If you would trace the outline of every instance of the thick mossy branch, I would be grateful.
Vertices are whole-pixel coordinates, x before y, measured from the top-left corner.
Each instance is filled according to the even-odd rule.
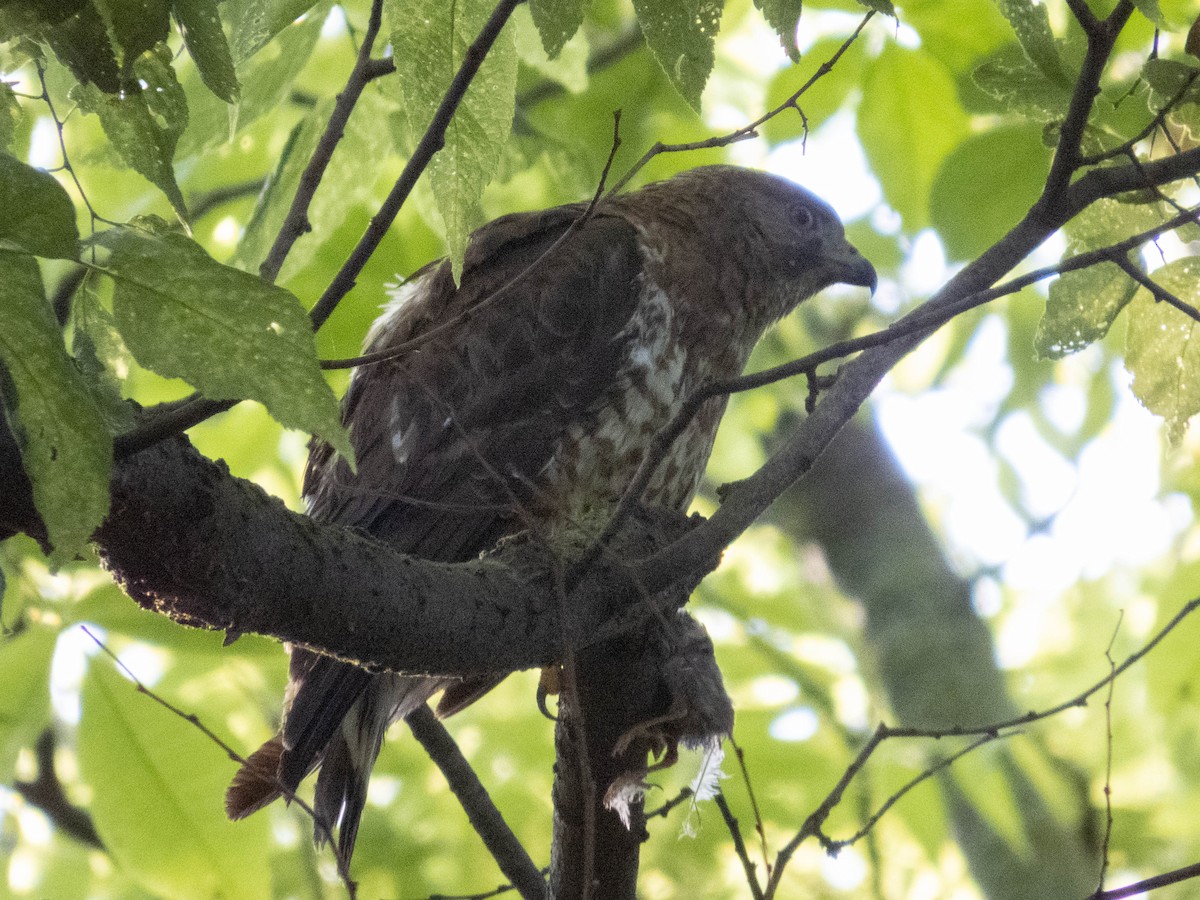
[[[623,561],[648,558],[691,526],[682,516],[644,510],[623,528],[610,553],[600,558],[561,600],[555,593],[556,574],[571,562],[560,541],[557,550],[532,537],[516,536],[479,561],[450,565],[406,556],[360,533],[337,526],[321,525],[291,510],[253,484],[231,477],[225,466],[202,457],[183,440],[173,440],[120,462],[114,475],[112,512],[95,537],[104,561],[136,601],[187,625],[268,635],[374,667],[398,671],[461,676],[550,665],[561,659],[566,646],[583,646],[615,617],[637,619],[651,607]],[[680,606],[704,572],[682,573],[658,608]]]

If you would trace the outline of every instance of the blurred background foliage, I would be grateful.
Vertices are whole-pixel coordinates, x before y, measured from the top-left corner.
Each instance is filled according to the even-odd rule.
[[[878,721],[932,728],[976,725],[1059,704],[1094,683],[1200,592],[1194,436],[1177,426],[1174,439],[1129,393],[1121,323],[1074,354],[1034,353],[1047,292],[1038,287],[956,319],[905,361],[812,475],[734,546],[691,604],[712,635],[737,713],[736,734],[754,796],[731,753],[723,786],[760,873],[829,791]],[[139,693],[79,627],[86,624],[148,686],[246,753],[275,730],[287,662],[274,642],[189,631],[135,607],[90,559],[52,571],[32,540],[16,537],[0,547],[3,581],[0,713],[0,895],[63,898],[341,896],[332,859],[313,850],[303,814],[280,805],[237,825],[224,821],[221,796],[235,764],[192,726]],[[657,156],[638,181],[721,160],[775,169],[829,198],[884,281],[871,302],[855,290],[829,292],[777,327],[751,364],[760,368],[883,326],[1001,236],[1037,196],[1051,157],[1046,141],[1070,87],[1035,77],[1004,11],[1023,4],[913,0],[876,19],[800,106],[766,124],[759,138],[720,149]],[[1110,745],[1104,695],[975,753],[903,797],[865,838],[832,858],[809,840],[790,861],[779,896],[868,898],[1085,897],[1099,879],[1106,769],[1111,755],[1110,881],[1144,877],[1200,858],[1196,622],[1187,621],[1113,688]],[[524,6],[512,22],[518,59],[515,124],[481,204],[483,217],[585,199],[595,191],[621,109],[618,176],[655,142],[695,142],[752,120],[793,93],[859,24],[865,8],[853,2],[806,1],[793,60],[750,0],[727,2],[699,115],[644,46],[630,2],[595,0],[581,29],[551,61]],[[227,0],[221,6],[241,93],[221,99],[172,33],[168,46],[189,113],[172,157],[196,239],[217,259],[255,272],[350,67],[368,14],[365,2]],[[401,726],[390,732],[373,781],[353,866],[363,897],[407,897],[487,891],[502,879],[434,768]],[[402,101],[385,77],[367,86],[279,283],[311,305],[348,253],[401,168]],[[534,706],[535,675],[524,672],[450,722],[451,730],[535,861],[548,862],[553,727]],[[645,898],[749,896],[745,875],[715,806],[683,804],[651,822],[640,891]],[[95,116],[71,108],[72,73],[51,55],[44,63],[69,159],[94,211],[106,220],[173,215],[171,199],[123,162]],[[423,183],[317,341],[323,359],[354,356],[389,286],[443,252],[442,222]],[[306,436],[281,429],[257,404],[245,403],[189,432],[196,446],[297,508]],[[716,485],[748,475],[803,413],[806,386],[788,382],[733,399],[697,509],[713,509]],[[890,795],[962,742],[909,739],[885,743],[830,819],[832,837],[850,836]],[[1122,36],[1095,119],[1097,145],[1141,127],[1149,88],[1138,78],[1156,35],[1150,19],[1136,15]],[[0,59],[12,96],[8,151],[38,167],[61,166],[58,134],[20,41]],[[127,396],[147,405],[187,395],[188,385],[142,370],[116,341],[100,353]],[[56,824],[23,791],[51,762],[70,804],[88,813],[95,834]],[[1189,0],[1160,0],[1159,57],[1179,60],[1194,7]],[[1064,66],[1076,65],[1082,43],[1063,2],[1045,5]],[[700,766],[694,757],[656,778],[648,809],[676,795]],[[86,301],[104,316],[111,288],[97,283]],[[71,274],[66,262],[42,264],[50,288]],[[81,235],[104,227],[78,202]],[[57,177],[79,202],[76,184],[59,168]],[[1057,261],[1063,242],[1037,262]]]

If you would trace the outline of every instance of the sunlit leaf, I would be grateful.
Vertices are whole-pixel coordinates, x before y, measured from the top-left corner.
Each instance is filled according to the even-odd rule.
[[[1013,47],[1011,52],[1001,53],[976,68],[972,74],[974,82],[984,93],[999,103],[1001,109],[1023,115],[1037,122],[1049,122],[1061,120],[1065,115],[1070,99],[1070,90],[1065,86],[1047,77],[1044,72]]]
[[[0,208],[5,212],[0,217],[0,246],[24,251],[43,257],[72,259],[78,256],[79,248],[74,207],[67,193],[52,175],[23,164],[7,154],[0,153]]]
[[[233,39],[231,48],[235,64],[240,65],[269,43],[275,36],[286,29],[317,4],[312,0],[226,0],[221,9]],[[324,15],[317,15],[318,26],[323,19]]]
[[[97,115],[114,148],[124,162],[160,188],[181,217],[187,219],[186,206],[176,180],[172,163],[177,143],[188,122],[187,101],[172,69],[170,49],[161,44],[156,50],[139,58],[134,67],[138,77],[146,85],[139,90],[128,89],[117,94],[105,94],[93,85],[79,85],[72,92],[72,97],[83,111]]]
[[[1071,80],[1066,73],[1049,20],[1046,6],[1030,0],[996,0],[997,5],[1012,26],[1023,49],[1030,59],[1053,81],[1069,85]]]
[[[182,378],[212,399],[253,399],[261,402],[282,425],[320,435],[345,454],[351,452],[334,397],[318,368],[311,324],[298,300],[290,293],[212,259],[193,240],[176,233],[153,234],[129,229],[105,234],[112,251],[108,267],[117,280],[113,304],[116,324],[127,346],[141,365],[164,376]]]
[[[871,168],[880,181],[887,201],[903,217],[906,230],[914,233],[928,223],[930,193],[935,176],[948,153],[967,134],[967,118],[958,101],[956,88],[950,73],[938,62],[920,51],[907,50],[890,43],[868,70],[858,113],[857,130]]]
[[[481,221],[480,196],[496,170],[504,143],[511,129],[515,100],[517,60],[511,29],[504,30],[488,54],[445,132],[445,144],[430,164],[430,179],[444,225],[450,259],[458,278],[469,232]],[[490,16],[495,5],[488,0],[469,0],[449,5],[439,0],[389,0],[387,7],[394,26],[393,39],[399,84],[407,117],[407,141],[400,141],[414,146],[429,125],[447,89],[462,64],[467,50]]]
[[[1103,262],[1096,265],[1065,273],[1050,284],[1045,314],[1035,336],[1035,350],[1043,358],[1057,358],[1077,351],[1104,336],[1118,314],[1133,297],[1137,286],[1115,263]],[[1124,204],[1106,199],[1094,204],[1069,224],[1066,258],[1106,246],[1156,224],[1157,206]]]
[[[1147,289],[1140,288],[1130,308],[1127,338],[1126,368],[1133,374],[1132,391],[1149,410],[1165,418],[1170,439],[1176,443],[1181,440],[1190,418],[1200,411],[1200,321],[1162,301],[1156,301]],[[1200,307],[1200,258],[1190,257],[1169,264],[1154,272],[1151,277],[1158,285],[1195,309]]]
[[[164,896],[204,900],[216,897],[253,899],[271,896],[270,868],[262,863],[267,856],[268,819],[260,816],[236,824],[225,819],[222,796],[234,766],[222,750],[190,724],[137,692],[132,684],[113,672],[106,661],[91,666],[84,688],[78,752],[83,776],[94,794],[88,808],[108,852],[147,889]]]
[[[224,33],[215,0],[173,0],[173,10],[182,27],[185,44],[195,63],[204,82],[216,96],[228,103],[235,103],[241,93],[229,46]]]
[[[950,256],[956,259],[972,259],[980,254],[1000,238],[1022,218],[1039,195],[1050,163],[1050,152],[1041,139],[1041,129],[1033,125],[999,127],[968,138],[952,151],[943,164],[933,184],[930,205],[931,218]]]
[[[4,405],[22,452],[22,462],[32,484],[34,502],[47,528],[55,563],[64,563],[79,553],[108,510],[112,439],[92,399],[67,354],[54,313],[46,299],[36,261],[25,255],[0,250],[0,306],[4,311],[4,327],[0,329],[0,360],[6,372]],[[7,396],[7,385],[12,384],[13,396]]]
[[[0,639],[0,669],[4,672],[5,688],[0,697],[0,771],[12,772],[17,754],[22,748],[31,746],[41,730],[49,724],[50,700],[49,675],[57,634],[56,629],[33,626]],[[0,575],[0,590],[4,587]]]
[[[634,6],[647,43],[669,80],[693,109],[700,110],[701,95],[714,63],[713,45],[720,26],[723,4],[718,0],[677,0],[671,3],[657,3],[650,0],[634,0]]]

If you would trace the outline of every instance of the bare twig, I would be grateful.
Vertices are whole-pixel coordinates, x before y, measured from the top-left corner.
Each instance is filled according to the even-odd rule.
[[[420,705],[405,721],[426,752],[442,772],[472,825],[504,874],[525,900],[545,900],[546,884],[543,875],[506,823],[474,771],[446,729],[426,705]]]
[[[1155,889],[1183,882],[1200,876],[1200,863],[1196,863],[1125,886],[1104,891],[1099,891],[1091,895],[1087,900],[1121,900],[1136,897]]]
[[[746,762],[744,750],[731,735],[728,739],[735,752],[735,756],[738,764],[751,806],[755,822],[755,829],[759,837],[764,869],[768,877],[771,875],[772,866],[770,861],[763,818],[757,800]]]
[[[1105,828],[1101,846],[1101,862],[1096,893],[1102,895],[1109,864],[1109,854],[1114,821],[1112,805],[1112,784],[1113,740],[1112,707],[1116,679],[1109,681],[1105,705],[1106,757],[1104,790],[1105,804]],[[1110,676],[1115,673],[1115,661],[1112,655],[1112,649],[1118,635],[1123,612],[1118,617],[1118,621],[1105,653],[1110,669]]]
[[[797,90],[780,104],[750,123],[725,134],[700,141],[671,144],[657,142],[634,164],[609,192],[610,196],[619,193],[640,170],[655,157],[661,154],[725,147],[731,144],[757,136],[758,130],[765,123],[789,109],[795,109],[804,117],[798,103],[799,98],[810,89],[813,84],[829,73],[857,38],[874,15],[874,10],[867,12],[854,31],[832,55],[829,59],[822,63],[808,80]]]
[[[286,216],[268,253],[259,268],[260,277],[267,283],[274,283],[296,239],[312,229],[307,216],[309,207],[342,136],[350,116],[370,78],[371,53],[381,26],[383,0],[372,0],[368,24],[353,68],[342,91],[338,95],[334,108],[324,131],[300,178],[299,183]]]
[[[755,863],[751,860],[739,827],[738,821],[733,814],[723,793],[719,792],[713,798],[721,814],[733,841],[734,849],[743,867],[745,873],[747,884],[755,900],[763,900],[765,895],[757,877]]]

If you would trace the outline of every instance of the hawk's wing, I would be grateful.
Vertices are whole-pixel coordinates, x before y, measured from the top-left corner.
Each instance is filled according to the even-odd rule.
[[[400,357],[358,369],[343,402],[343,415],[357,456],[357,474],[325,443],[314,444],[304,484],[312,517],[363,529],[405,552],[440,561],[464,561],[491,547],[501,536],[523,528],[523,517],[554,515],[540,480],[565,430],[572,424],[586,425],[620,388],[618,374],[634,334],[630,324],[645,285],[637,234],[625,219],[601,214],[586,222],[528,272],[529,267],[566,232],[583,208],[578,206],[499,218],[472,236],[460,286],[456,289],[446,262],[427,267],[406,286],[408,299],[375,324],[368,352],[401,345],[443,329]],[[372,674],[337,660],[298,648],[292,653],[292,697],[280,743],[264,746],[258,772],[278,764],[279,778],[291,789],[324,758],[316,810],[331,823],[343,822],[340,844],[352,843],[369,773],[387,723],[421,703],[448,680]],[[245,815],[273,798],[253,789],[254,770],[242,781],[245,796],[235,800],[236,780],[226,803],[232,814]],[[455,685],[460,706],[496,682],[486,679]]]

